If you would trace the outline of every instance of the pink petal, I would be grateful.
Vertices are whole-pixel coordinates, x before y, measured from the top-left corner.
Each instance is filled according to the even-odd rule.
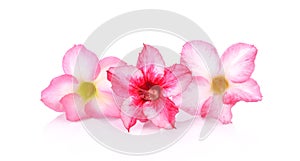
[[[74,45],[73,47],[66,52],[63,58],[63,62],[62,63],[63,69],[66,74],[73,75],[74,73],[75,66],[77,59],[77,57],[82,48],[84,48],[84,46],[82,45]]]
[[[181,55],[181,63],[187,66],[192,72],[194,77],[195,76],[201,76],[207,79],[219,74],[221,69],[221,62],[219,57],[217,51],[214,46],[206,42],[198,40],[194,40],[196,41],[191,41],[186,43],[183,47]]]
[[[153,64],[158,66],[163,67],[165,66],[165,63],[161,55],[157,49],[152,46],[144,44],[144,45],[143,49],[139,55],[137,63],[137,68],[141,68],[145,66]]]
[[[231,122],[232,116],[232,114],[231,109],[233,105],[229,104],[223,104],[222,110],[218,118],[223,124],[228,124],[233,122]]]
[[[100,67],[101,65],[101,70],[104,70],[106,73],[106,69],[107,70],[111,67],[123,66],[127,64],[122,60],[116,57],[110,56],[108,57],[106,57],[102,59],[99,62]]]
[[[260,88],[256,81],[250,78],[250,79],[243,83],[231,83],[229,88],[224,95],[223,100],[224,103],[229,104],[234,104],[239,101],[252,102],[262,101],[262,95],[260,91]]]
[[[200,109],[201,111],[202,107],[208,98],[212,95],[210,91],[210,85],[208,81],[204,78],[199,76],[200,77],[194,77],[192,81],[188,86],[187,88],[181,95],[174,97],[173,102],[184,111],[192,115],[196,115],[200,114]]]
[[[231,104],[224,104],[218,101],[216,101],[216,98],[213,98],[213,95],[206,100],[201,109],[201,114],[200,112],[201,117],[205,118],[206,117],[211,117],[217,119],[224,124],[232,123],[231,122],[232,116],[231,109],[233,105]],[[218,109],[221,108],[223,109]]]
[[[69,75],[62,75],[60,76],[55,78],[51,81],[49,86],[41,92],[41,100],[45,105],[54,110],[60,112],[64,111],[64,109],[60,102],[59,102],[61,98],[65,95],[73,92],[76,84],[78,83],[76,79],[73,76]]]
[[[164,76],[165,72],[165,68],[163,67],[152,65],[147,65],[142,68],[142,70],[144,77],[145,80],[143,81],[152,82],[154,84],[160,85],[164,83],[165,79],[169,79]]]
[[[150,101],[145,103],[143,107],[144,114],[146,115],[148,119],[152,121],[152,123],[159,127],[168,129],[176,127],[175,126],[175,116],[178,112],[179,111],[177,106],[168,98],[165,98],[163,97],[155,101]]]
[[[60,102],[63,106],[65,110],[66,114],[66,116],[67,120],[72,121],[78,121],[83,119],[88,118],[88,117],[85,112],[84,107],[85,105],[83,101],[79,95],[75,94],[69,94],[65,96],[60,100]]]
[[[198,87],[196,83],[193,83],[196,81],[192,81],[185,91],[183,93],[172,98],[172,100],[175,104],[178,107],[184,111],[190,114],[191,115],[197,115],[199,107],[198,93]]]
[[[221,58],[226,75],[232,82],[238,83],[243,82],[250,78],[251,75],[254,70],[255,66],[254,62],[256,57],[257,51],[257,49],[252,45],[242,43],[238,43],[231,46],[225,51]]]
[[[129,95],[129,90],[130,80],[133,79],[137,80],[139,79],[143,79],[143,75],[142,72],[135,67],[130,65],[131,66],[127,65],[126,66],[114,67],[109,68],[109,69],[107,72],[107,77],[109,81],[110,81],[112,85],[112,89],[115,94],[123,98],[127,98],[131,95]]]
[[[130,132],[130,128],[136,124],[137,119],[133,117],[130,117],[126,115],[121,113],[121,119],[125,128],[126,128],[128,132]]]
[[[203,118],[204,118],[208,115],[209,109],[213,100],[213,96],[210,96],[209,98],[205,100],[201,108],[200,112],[200,116]]]
[[[86,104],[85,109],[86,114],[94,118],[109,117],[120,117],[120,110],[116,104],[114,99],[111,93],[103,92],[99,92],[97,97],[93,99],[89,102]]]
[[[175,64],[172,66],[167,68],[168,71],[166,71],[164,77],[166,80],[162,86],[162,88],[164,88],[167,93],[167,96],[175,96],[180,94],[185,90],[192,80],[192,74],[190,70],[185,66],[180,64]],[[175,79],[172,79],[173,78]]]
[[[128,131],[129,132],[131,127],[135,125],[138,118],[141,114],[141,109],[133,105],[131,100],[132,99],[128,98],[123,103],[121,107],[121,118],[124,126]]]
[[[83,81],[91,81],[95,79],[98,75],[100,71],[100,66],[98,63],[98,57],[92,52],[88,50],[83,46],[85,45],[75,45],[74,47],[69,50],[68,50],[63,59],[63,68],[65,73],[67,74],[74,75],[78,80]]]
[[[101,71],[98,76],[95,82],[98,88],[98,90],[106,92],[111,92],[111,82],[107,80],[107,72],[110,67],[112,67],[123,66],[127,64],[118,58],[114,57],[107,57],[102,59],[99,62],[100,68],[101,66]]]
[[[205,101],[205,102],[202,107],[201,112],[201,117],[206,117],[213,118],[217,119],[219,116],[222,110],[223,104],[223,99],[222,101],[223,96],[221,95],[214,95],[210,97]]]

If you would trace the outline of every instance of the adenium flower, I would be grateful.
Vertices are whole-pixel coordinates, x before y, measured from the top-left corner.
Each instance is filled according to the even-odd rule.
[[[101,60],[100,61],[94,53],[88,50],[82,45],[76,45],[67,51],[63,59],[63,69],[65,74],[57,77],[53,79],[48,87],[41,92],[41,101],[50,108],[58,112],[65,112],[67,121],[77,121],[85,118],[106,116],[117,117],[121,116],[118,108],[115,104],[111,92],[110,83],[105,76],[107,76],[106,71],[109,67],[119,64],[120,60],[114,57],[108,57]]]
[[[259,86],[254,79],[250,78],[255,66],[254,62],[257,54],[257,49],[252,45],[242,43],[238,43],[231,46],[226,50],[220,59],[214,46],[206,42],[195,40],[196,41],[187,42],[183,47],[181,55],[181,63],[189,67],[193,74],[193,81],[189,86],[198,87],[199,93],[199,105],[192,107],[187,105],[182,107],[183,110],[191,114],[198,114],[205,118],[207,114],[212,100],[213,95],[221,95],[223,98],[223,105],[222,110],[218,118],[223,124],[231,123],[232,116],[231,109],[238,101],[253,102],[261,101],[262,97]],[[192,93],[191,91],[195,89],[190,87],[185,92],[183,95],[190,95],[187,93]],[[200,107],[200,112],[196,112],[198,107]]]
[[[112,88],[117,100],[121,100],[119,104],[121,111],[121,118],[126,129],[129,131],[131,127],[135,125],[138,120],[142,122],[150,121],[158,127],[169,129],[175,127],[175,116],[178,112],[178,106],[172,101],[172,97],[179,95],[184,91],[192,79],[191,71],[185,66],[180,64],[176,64],[169,67],[165,67],[165,63],[161,55],[157,49],[149,45],[145,45],[139,54],[136,66],[130,65],[126,65],[115,67],[111,67],[108,71],[108,79],[112,84]]]

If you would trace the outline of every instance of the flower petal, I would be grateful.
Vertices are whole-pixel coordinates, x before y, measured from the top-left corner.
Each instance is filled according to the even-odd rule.
[[[181,54],[181,64],[183,64],[187,66],[192,72],[194,77],[195,76],[201,76],[208,79],[208,78],[212,78],[214,76],[219,75],[221,68],[221,62],[219,57],[217,51],[214,46],[206,42],[198,40],[194,40],[194,41],[187,42],[183,47]]]
[[[65,110],[66,114],[66,116],[67,120],[72,121],[77,121],[88,118],[88,117],[85,112],[84,107],[85,106],[83,101],[79,95],[75,94],[69,94],[65,96],[60,100],[60,102],[63,106]]]
[[[144,66],[141,70],[143,73],[144,77],[144,81],[149,82],[153,83],[151,84],[162,85],[166,79],[164,75],[165,75],[165,71],[166,72],[164,67],[156,66],[152,64],[153,65],[148,65]],[[139,82],[139,84],[143,83],[144,82]],[[176,78],[174,76],[172,77]],[[173,80],[177,81],[175,79]]]
[[[223,95],[214,95],[210,97],[206,100],[202,107],[201,112],[201,117],[205,117],[217,119],[221,113],[222,112],[223,102]]]
[[[161,97],[161,98],[155,101],[149,101],[144,104],[143,109],[144,113],[147,117],[150,120],[158,127],[169,129],[175,127],[175,116],[179,111],[177,106],[168,98]]]
[[[152,46],[144,44],[144,45],[143,49],[139,55],[137,63],[137,68],[141,68],[145,66],[153,64],[157,66],[164,67],[165,65],[165,63],[160,53],[157,49]]]
[[[75,45],[74,47],[69,50],[68,50],[63,59],[63,68],[65,73],[67,74],[74,75],[78,80],[83,81],[91,81],[95,79],[98,75],[100,71],[100,66],[98,63],[98,57],[92,52],[88,50],[83,46],[85,45]]]
[[[168,96],[175,96],[182,93],[185,90],[192,80],[192,74],[190,70],[185,66],[180,64],[174,64],[173,66],[166,68],[171,72],[166,71],[164,77],[166,80],[162,86],[165,90],[166,91]],[[175,80],[174,81],[170,80],[170,79],[175,78]],[[175,84],[172,84],[173,81]]]
[[[126,128],[128,132],[130,132],[130,128],[136,124],[137,119],[133,117],[130,117],[121,113],[121,119],[125,128]]]
[[[219,104],[219,102],[212,96],[206,100],[201,109],[201,113],[200,114],[202,118],[209,117],[211,117],[217,119],[224,124],[226,124],[231,123],[232,113],[231,114],[231,109],[233,105],[231,104],[222,104],[224,103]],[[220,110],[219,108],[221,107],[222,109]],[[216,102],[213,102],[214,101]],[[213,111],[210,111],[211,110]]]
[[[221,122],[224,124],[228,124],[233,122],[231,122],[232,116],[231,108],[234,106],[231,104],[223,104],[222,110],[218,118],[220,121]]]
[[[111,92],[111,82],[107,80],[107,72],[110,67],[112,67],[123,66],[127,64],[118,58],[114,57],[107,57],[102,59],[99,62],[100,68],[101,66],[101,71],[98,76],[96,80],[95,81],[96,85],[98,88],[98,90],[106,92]]]
[[[257,51],[256,47],[252,45],[242,43],[238,43],[229,47],[224,53],[221,58],[226,75],[232,82],[238,83],[243,82],[250,78],[251,75],[254,70],[255,66],[254,62],[256,57]]]
[[[262,95],[260,91],[260,88],[256,81],[250,78],[250,79],[243,83],[231,83],[229,88],[224,95],[223,100],[224,103],[229,104],[234,104],[239,101],[252,102],[262,101]]]
[[[86,114],[94,118],[109,117],[120,117],[120,110],[116,104],[114,99],[111,93],[105,92],[99,92],[97,97],[93,99],[89,102],[86,104],[85,109]]]
[[[62,75],[60,76],[55,78],[51,81],[49,86],[41,92],[41,100],[45,105],[54,110],[60,112],[64,111],[64,109],[60,102],[59,102],[61,98],[65,95],[73,92],[75,87],[73,86],[76,85],[78,83],[76,79],[73,76],[69,75]]]
[[[115,67],[111,67],[107,72],[107,77],[109,81],[110,81],[112,85],[112,89],[114,93],[115,94],[123,98],[127,98],[131,95],[129,95],[129,90],[130,80],[133,79],[137,80],[139,79],[143,79],[143,75],[142,72],[135,67],[130,65],[124,65],[126,66]]]
[[[138,108],[132,104],[132,102],[131,98],[127,98],[123,103],[121,107],[121,117],[123,124],[128,131],[129,132],[131,127],[135,125],[137,120],[140,115],[141,117],[141,108]]]
[[[212,102],[213,100],[213,96],[211,96],[207,99],[206,99],[201,107],[200,114],[201,117],[204,118],[207,116]]]
[[[188,85],[187,89],[180,95],[177,96],[173,98],[174,103],[184,111],[192,115],[199,115],[203,105],[210,96],[212,96],[211,92],[210,91],[210,85],[208,81],[204,78],[199,76],[200,77],[193,77],[193,78],[192,82]]]
[[[67,74],[72,75],[74,74],[75,65],[77,60],[77,57],[79,53],[84,46],[82,45],[74,45],[73,47],[66,52],[63,58],[62,64],[64,72]]]
[[[108,57],[106,57],[102,59],[99,62],[100,67],[101,65],[101,70],[104,70],[106,73],[106,69],[107,70],[111,67],[123,66],[127,64],[122,60],[116,57],[110,56]]]

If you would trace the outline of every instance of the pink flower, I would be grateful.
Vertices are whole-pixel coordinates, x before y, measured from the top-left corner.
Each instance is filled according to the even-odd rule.
[[[112,88],[117,100],[118,100],[121,111],[121,118],[126,129],[129,131],[131,127],[135,125],[137,120],[144,122],[149,120],[156,126],[167,129],[175,127],[175,116],[178,112],[178,106],[176,106],[172,100],[173,95],[174,96],[180,95],[183,90],[184,91],[193,78],[190,71],[185,65],[176,64],[170,67],[165,67],[165,63],[161,55],[157,49],[149,45],[145,45],[139,56],[136,66],[128,65],[113,67],[108,70],[108,78],[112,84]]]
[[[65,112],[67,120],[72,121],[76,121],[91,117],[99,117],[104,116],[120,117],[120,112],[114,102],[111,92],[110,83],[105,76],[107,76],[106,71],[109,67],[116,65],[121,62],[118,58],[110,57],[105,58],[99,61],[96,55],[92,52],[88,50],[82,45],[75,45],[74,47],[67,51],[63,59],[63,69],[65,74],[57,77],[53,79],[48,87],[41,92],[41,101],[50,108],[58,112]]]
[[[193,74],[193,80],[190,86],[198,87],[199,93],[199,106],[195,108],[190,106],[182,106],[183,110],[191,114],[195,114],[198,107],[202,110],[198,113],[203,117],[207,115],[213,95],[221,95],[223,98],[223,105],[221,113],[218,118],[223,124],[231,123],[232,116],[231,109],[238,101],[253,102],[261,101],[262,97],[259,86],[254,79],[250,78],[255,66],[254,62],[257,54],[257,49],[252,45],[241,43],[235,44],[229,47],[224,53],[220,59],[214,46],[206,42],[196,40],[196,41],[187,42],[183,47],[181,55],[181,63],[189,67]],[[188,95],[194,88],[188,88],[183,95]]]

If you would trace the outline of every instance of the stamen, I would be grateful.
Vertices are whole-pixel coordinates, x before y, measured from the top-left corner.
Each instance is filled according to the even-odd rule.
[[[152,86],[149,90],[139,89],[139,93],[141,98],[147,101],[153,101],[159,99],[161,91],[161,87],[157,85],[153,85],[155,86]]]

